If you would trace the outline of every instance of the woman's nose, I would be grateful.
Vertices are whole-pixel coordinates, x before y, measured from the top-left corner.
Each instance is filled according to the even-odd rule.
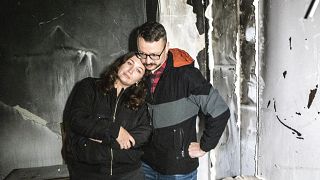
[[[129,73],[132,74],[134,70],[134,68],[132,67],[130,68],[129,69]]]

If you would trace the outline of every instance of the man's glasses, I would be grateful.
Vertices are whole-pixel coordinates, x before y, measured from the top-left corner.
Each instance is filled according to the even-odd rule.
[[[157,54],[152,54],[154,53],[150,54],[146,54],[141,52],[137,52],[136,55],[139,59],[145,59],[143,60],[147,59],[148,55],[150,59],[155,60],[159,60],[166,47],[166,44],[163,49],[159,55]]]

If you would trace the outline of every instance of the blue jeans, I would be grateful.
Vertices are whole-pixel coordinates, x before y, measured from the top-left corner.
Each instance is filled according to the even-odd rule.
[[[166,175],[161,174],[158,172],[152,169],[151,167],[144,163],[142,163],[142,168],[144,172],[145,178],[145,180],[197,180],[197,170],[192,171],[191,173],[185,174]]]

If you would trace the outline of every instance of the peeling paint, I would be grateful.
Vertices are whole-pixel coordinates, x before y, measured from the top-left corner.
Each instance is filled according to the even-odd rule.
[[[210,157],[214,159],[213,166],[211,169],[211,179],[219,179],[227,176],[241,174],[241,167],[245,169],[251,169],[251,159],[254,161],[250,153],[246,152],[252,152],[251,145],[243,149],[243,154],[241,154],[241,144],[251,144],[251,139],[245,137],[242,142],[240,138],[241,135],[240,126],[250,126],[250,122],[243,124],[241,122],[240,107],[241,101],[239,96],[240,94],[241,84],[241,63],[239,57],[240,40],[242,36],[239,32],[239,2],[234,0],[229,0],[225,1],[208,1],[210,2],[206,11],[206,16],[209,20],[209,32],[208,30],[209,46],[209,55],[209,63],[210,69],[213,74],[211,76],[213,80],[212,83],[219,91],[225,99],[229,106],[231,112],[231,116],[225,132],[220,141],[220,146],[210,153]],[[240,161],[243,157],[245,165],[241,166]],[[251,106],[248,111],[251,115]],[[247,137],[246,132],[242,135]],[[247,132],[251,131],[249,127]],[[251,134],[255,134],[254,130]]]
[[[159,2],[159,22],[165,27],[170,48],[174,48],[174,47],[182,49],[189,53],[192,58],[195,59],[195,67],[199,68],[205,77],[209,72],[206,70],[208,69],[206,60],[206,52],[205,35],[203,32],[204,28],[199,28],[200,24],[205,22],[200,20],[198,15],[201,14],[203,15],[203,8],[202,1],[198,1],[194,4],[190,2],[189,3],[195,5],[193,6],[188,5],[186,1],[180,1],[164,0]],[[198,159],[200,161],[198,171],[202,173],[198,173],[198,178],[203,179],[207,178],[209,173],[209,155],[211,152]],[[194,10],[199,12],[195,15]],[[200,25],[202,26],[205,24]]]
[[[17,106],[13,106],[15,107],[13,108],[17,110],[24,120],[29,120],[39,124],[43,126],[46,126],[47,122],[47,121],[36,115],[32,113],[26,109],[22,108],[18,105],[15,105]]]
[[[289,47],[291,51],[292,49],[292,37],[290,37],[289,40]]]
[[[245,37],[246,41],[253,43],[257,40],[256,39],[255,32],[256,34],[255,29],[255,27],[247,27],[245,33]]]
[[[212,38],[213,32],[213,25],[212,8],[212,0],[209,0],[208,6],[207,7],[205,11],[205,16],[208,20],[208,27],[209,25],[208,32],[208,44],[209,42],[208,49],[208,65],[210,70],[214,68],[214,64],[213,47],[213,36]],[[213,71],[210,71],[210,77],[213,77]],[[211,80],[210,82],[212,83],[213,81]]]
[[[208,8],[204,6],[206,6],[206,4],[202,4],[205,2],[201,1],[187,0],[187,4],[191,5],[193,7],[193,11],[196,15],[197,20],[196,23],[197,28],[200,35],[205,33],[205,27],[206,29],[205,24],[207,24],[203,21],[205,21],[204,14],[204,9]]]
[[[195,13],[193,13],[193,7],[189,5],[183,1],[173,1],[165,0],[160,2],[159,3],[159,14],[160,12],[159,22],[166,28],[167,32],[167,36],[170,48],[176,47],[184,50],[190,54],[195,60],[198,54],[205,46],[205,34],[199,34],[196,24],[197,20],[197,17]],[[195,67],[199,67],[198,61],[195,61]]]
[[[288,71],[284,71],[283,73],[283,77],[286,78],[287,72]]]
[[[51,131],[47,126],[46,128],[45,120],[25,109],[18,106],[12,107],[0,101],[0,135],[1,139],[0,152],[0,179],[4,179],[9,172],[15,169],[30,167],[35,167],[48,166],[56,164],[62,164],[61,149],[62,144],[60,135]]]
[[[261,32],[265,32],[265,45],[264,54],[259,52],[261,63],[260,73],[266,85],[264,89],[259,90],[261,94],[260,99],[262,106],[259,110],[259,134],[257,162],[257,174],[267,179],[275,179],[279,180],[290,179],[294,180],[303,179],[316,179],[320,176],[320,172],[314,169],[319,169],[319,162],[314,160],[319,158],[319,143],[317,134],[320,128],[319,104],[318,94],[316,94],[309,109],[307,107],[310,91],[315,89],[315,85],[319,83],[320,78],[319,41],[315,36],[319,33],[319,12],[317,9],[313,18],[303,19],[306,10],[310,4],[311,0],[303,1],[288,1],[270,0],[265,2],[263,24],[265,25]],[[270,106],[266,108],[269,99],[271,101]],[[272,107],[275,100],[276,108]],[[287,73],[283,77],[285,70]],[[278,167],[274,167],[275,163]]]
[[[311,90],[310,90],[308,102],[307,108],[309,109],[312,104],[313,101],[317,91],[318,85],[316,85],[316,88]]]

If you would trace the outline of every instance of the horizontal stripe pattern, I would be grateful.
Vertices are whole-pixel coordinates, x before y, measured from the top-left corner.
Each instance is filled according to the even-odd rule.
[[[152,118],[154,128],[161,128],[170,126],[181,123],[182,122],[194,116],[198,113],[199,107],[188,98],[183,98],[181,99],[176,101],[154,105],[150,105],[149,103],[149,112]]]
[[[217,90],[211,88],[209,94],[210,95],[194,95],[171,102],[164,103],[155,105],[148,104],[149,108],[149,112],[152,118],[154,128],[160,128],[172,126],[180,123],[193,117],[197,115],[200,107],[204,114],[210,114],[213,118],[219,115],[228,109],[228,107],[224,101],[219,95]]]
[[[228,107],[226,103],[223,98],[219,95],[218,90],[211,87],[209,94],[210,95],[191,95],[189,98],[199,106],[204,114],[207,115],[209,114],[210,115],[214,118],[220,115],[228,109]]]

